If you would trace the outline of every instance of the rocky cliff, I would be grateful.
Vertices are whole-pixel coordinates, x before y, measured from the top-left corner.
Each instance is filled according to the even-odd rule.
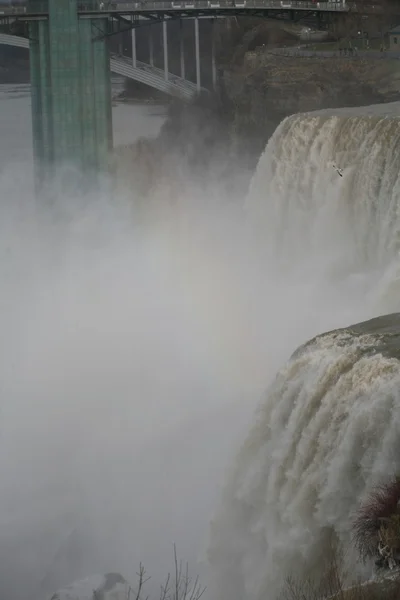
[[[220,78],[217,98],[198,98],[192,105],[172,105],[170,114],[158,140],[150,142],[143,141],[127,150],[117,151],[118,159],[129,176],[141,182],[141,190],[150,189],[158,179],[182,182],[182,173],[192,181],[202,177],[204,181],[224,180],[226,186],[238,189],[238,181],[245,187],[269,138],[280,122],[291,114],[321,109],[376,104],[397,100],[400,96],[400,60],[388,56],[372,54],[345,56],[338,52],[325,52],[323,43],[317,47],[313,56],[304,55],[302,37],[304,28],[268,20],[234,19],[220,22],[214,32]],[[131,169],[133,155],[137,166]]]
[[[317,55],[313,57],[282,54],[270,49],[261,49],[257,52],[247,52],[240,66],[224,70],[223,84],[226,95],[233,107],[233,126],[236,134],[242,139],[248,139],[258,152],[264,145],[268,138],[282,119],[291,114],[327,108],[368,105],[397,100],[400,96],[400,65],[398,60],[362,57],[351,57]]]

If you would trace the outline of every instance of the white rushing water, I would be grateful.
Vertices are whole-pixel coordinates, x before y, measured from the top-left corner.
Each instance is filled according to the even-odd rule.
[[[257,416],[229,476],[222,501],[212,527],[210,558],[215,574],[217,597],[227,599],[271,599],[280,593],[289,575],[304,581],[324,573],[324,561],[330,560],[332,543],[339,541],[346,550],[347,566],[355,577],[366,573],[351,552],[351,522],[363,497],[375,484],[386,481],[399,472],[400,364],[397,358],[381,353],[382,331],[375,334],[365,326],[365,335],[356,337],[346,330],[322,336],[290,359],[279,371],[258,407]],[[276,282],[294,296],[291,308],[301,321],[305,314],[297,308],[306,289],[321,332],[329,326],[321,306],[328,305],[337,324],[348,325],[366,318],[400,310],[399,273],[400,182],[398,149],[400,144],[399,104],[299,115],[287,119],[275,133],[259,163],[247,202],[247,211],[260,248]],[[292,317],[277,310],[283,337]],[[387,334],[398,357],[398,340],[391,322]],[[344,171],[341,179],[333,165]]]
[[[119,570],[127,579],[133,578],[141,559],[152,575],[157,594],[159,578],[170,568],[172,542],[196,570],[205,566],[208,527],[228,465],[246,432],[261,394],[297,346],[318,333],[400,308],[397,291],[398,159],[399,120],[378,115],[381,108],[370,108],[371,116],[319,115],[293,117],[279,128],[261,159],[243,212],[244,198],[225,198],[205,185],[171,204],[167,225],[160,219],[131,222],[130,204],[135,204],[135,192],[111,199],[100,192],[80,198],[56,197],[54,203],[68,213],[68,219],[36,213],[31,186],[29,96],[17,86],[0,91],[1,162],[0,169],[1,392],[0,467],[3,488],[1,497],[0,594],[10,600],[37,599],[75,578],[106,570]],[[397,402],[383,390],[393,385],[396,367],[373,364],[387,374],[369,383],[362,376],[362,365],[342,383],[347,392],[340,407],[330,410],[343,390],[333,386],[323,396],[323,379],[339,363],[351,362],[351,343],[343,354],[333,339],[327,338],[306,355],[285,366],[267,394],[257,421],[231,475],[211,531],[210,558],[221,598],[260,598],[277,587],[287,568],[300,563],[299,553],[312,560],[324,546],[323,532],[331,523],[341,532],[356,496],[379,475],[380,463],[390,471]],[[147,107],[115,107],[114,111],[115,137],[125,144],[142,134],[155,135],[163,121]],[[352,438],[360,403],[365,407],[368,426],[362,439],[366,455],[380,457],[368,476],[371,460],[363,459],[362,476],[349,486]],[[384,423],[393,418],[384,447],[373,433],[378,417]],[[348,423],[339,435],[319,407],[322,400],[332,418]],[[384,400],[372,408],[372,392],[378,385]],[[340,179],[331,163],[345,170]],[[396,115],[397,104],[385,109]],[[339,498],[332,509],[332,493]]]

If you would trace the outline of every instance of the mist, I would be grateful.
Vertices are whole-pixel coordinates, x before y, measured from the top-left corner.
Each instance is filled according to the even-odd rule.
[[[256,348],[248,348],[253,334],[245,323],[246,290],[242,290],[234,257],[240,253],[232,237],[238,225],[236,211],[217,204],[195,209],[189,201],[184,227],[181,214],[171,214],[167,222],[149,218],[144,226],[133,218],[126,198],[112,198],[103,191],[69,198],[54,189],[51,206],[32,196],[28,176],[16,177],[17,165],[0,173],[0,186],[5,192],[1,209],[0,263],[2,290],[0,379],[2,383],[1,444],[2,499],[1,594],[8,598],[39,598],[78,577],[105,570],[117,570],[132,580],[142,560],[157,586],[172,566],[172,544],[176,543],[180,557],[189,561],[194,572],[201,571],[205,558],[208,523],[228,458],[246,429],[256,395],[253,390],[263,385],[260,364],[256,365]]]
[[[316,333],[307,288],[297,298],[294,312],[291,286],[273,281],[258,254],[244,216],[242,198],[224,198],[201,189],[167,209],[154,201],[144,222],[134,219],[134,197],[112,197],[104,191],[66,197],[55,187],[51,207],[31,195],[29,175],[16,177],[17,165],[1,171],[0,188],[6,190],[1,207],[0,263],[2,288],[0,379],[2,383],[1,444],[2,499],[1,592],[8,599],[41,597],[78,577],[104,570],[117,570],[133,580],[141,560],[157,585],[171,567],[172,544],[176,542],[180,556],[205,577],[208,527],[226,469],[247,428],[261,392],[285,357],[308,333]]]
[[[297,346],[316,334],[369,316],[377,307],[366,291],[373,289],[376,281],[368,263],[357,279],[345,273],[344,249],[353,256],[352,231],[342,227],[347,213],[324,210],[312,221],[314,207],[306,207],[304,224],[313,223],[318,251],[309,248],[309,230],[301,228],[295,214],[278,228],[272,213],[262,220],[258,206],[293,197],[291,160],[286,160],[268,188],[273,160],[266,152],[253,182],[250,205],[243,197],[225,197],[220,188],[186,181],[185,192],[172,203],[164,201],[162,189],[137,213],[135,190],[111,191],[107,181],[100,190],[67,194],[55,185],[49,200],[32,196],[30,163],[4,164],[0,176],[2,195],[0,220],[1,340],[0,344],[1,424],[0,428],[2,491],[0,506],[2,537],[0,548],[0,595],[9,600],[39,599],[79,577],[114,570],[133,582],[140,560],[151,575],[150,590],[154,592],[171,567],[174,542],[181,557],[208,584],[208,531],[229,467],[248,430],[261,395],[278,370]],[[320,162],[321,185],[308,196],[325,198],[323,207],[340,206],[340,194],[331,168]],[[284,254],[271,252],[270,242],[279,231],[289,235]],[[340,273],[332,271],[333,257],[343,267]],[[287,188],[277,186],[280,175]],[[339,237],[325,233],[342,231]]]

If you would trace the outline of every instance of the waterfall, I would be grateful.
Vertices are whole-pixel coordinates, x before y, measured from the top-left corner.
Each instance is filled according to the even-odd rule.
[[[308,284],[310,304],[322,305],[325,297],[334,307],[349,304],[349,312],[341,311],[336,330],[317,336],[301,346],[280,369],[259,403],[254,422],[228,474],[219,506],[212,522],[209,558],[214,575],[215,595],[221,600],[271,600],[278,596],[288,576],[307,578],[322,572],[324,561],[337,541],[349,550],[353,513],[372,486],[393,476],[400,469],[400,316],[396,313],[349,327],[343,326],[400,309],[399,279],[400,205],[400,133],[399,104],[374,107],[315,112],[288,117],[277,129],[260,159],[246,203],[248,222],[271,277],[271,289],[282,284],[293,295],[292,310],[296,311],[296,294],[300,299],[302,286]],[[346,562],[356,576],[369,574],[347,549]],[[290,320],[276,313],[283,337],[290,335]],[[318,302],[312,297],[325,293]],[[356,290],[350,302],[349,290]],[[301,308],[297,319],[302,320]]]
[[[147,594],[155,598],[171,565],[173,542],[195,577],[204,560],[208,522],[214,512],[209,553],[218,593],[214,595],[210,581],[208,597],[219,600],[273,600],[287,574],[317,572],[327,548],[336,540],[347,542],[352,511],[374,483],[395,473],[398,465],[397,431],[398,345],[396,316],[350,329],[348,325],[400,310],[398,244],[399,105],[345,111],[332,111],[289,117],[276,132],[260,161],[244,209],[241,191],[232,190],[227,198],[214,184],[219,168],[202,182],[184,181],[154,181],[155,193],[144,203],[137,188],[110,197],[109,188],[66,195],[55,186],[52,208],[32,194],[29,169],[17,162],[1,169],[0,242],[1,307],[0,324],[1,437],[0,468],[2,478],[0,596],[12,600],[40,600],[68,582],[98,573],[118,572],[134,585],[140,561],[152,577]],[[262,394],[255,422],[229,474],[217,509],[226,466],[249,427]],[[17,124],[22,113],[12,105],[10,123]]]
[[[279,269],[293,265],[297,268],[299,260],[324,254],[324,259],[320,265],[331,274],[338,269],[341,273],[356,269],[373,268],[383,269],[399,251],[400,237],[399,229],[400,159],[398,150],[400,142],[400,119],[395,116],[387,116],[399,109],[397,102],[383,107],[330,110],[289,117],[277,129],[260,160],[247,201],[248,211],[266,236],[269,251],[273,253],[274,262]],[[343,170],[343,177],[339,176],[334,166]],[[326,262],[325,255],[330,252],[330,259]]]

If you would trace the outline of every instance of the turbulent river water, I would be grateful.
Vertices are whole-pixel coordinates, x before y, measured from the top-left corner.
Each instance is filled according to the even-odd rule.
[[[153,218],[134,220],[135,186],[119,198],[97,192],[78,199],[57,194],[53,204],[63,210],[45,211],[31,193],[29,97],[22,86],[0,89],[1,160],[0,279],[0,376],[2,404],[0,434],[1,499],[0,594],[10,600],[40,599],[64,583],[95,571],[118,570],[132,579],[142,559],[157,581],[170,566],[172,542],[208,582],[210,598],[237,600],[273,600],[287,574],[318,570],[332,538],[348,543],[351,514],[370,485],[393,474],[399,467],[398,421],[400,417],[398,315],[348,329],[348,325],[400,310],[399,104],[292,116],[280,125],[261,157],[247,197],[223,197],[218,190],[197,186],[164,209],[161,189],[151,206]],[[115,107],[114,120],[123,144],[139,135],[156,135],[163,119],[143,107]]]

